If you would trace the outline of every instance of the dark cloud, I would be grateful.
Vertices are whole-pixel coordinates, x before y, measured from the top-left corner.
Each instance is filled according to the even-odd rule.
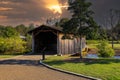
[[[38,24],[42,23],[47,19],[52,18],[58,16],[58,14],[53,14],[53,12],[46,8],[45,5],[45,0],[0,0],[0,8],[3,7],[7,9],[7,8],[10,10],[3,10],[5,11],[0,10],[0,24],[7,25],[11,25],[24,24],[28,24],[33,23]],[[93,6],[92,4],[92,9],[95,13],[95,15],[94,16],[96,21],[100,24],[104,23],[103,22],[103,17],[107,15],[108,17],[109,9],[113,8],[111,9],[119,9],[120,11],[120,0],[87,0],[91,2],[92,2]],[[63,15],[62,13],[61,17],[68,17],[70,16],[69,12],[65,9],[63,9]],[[67,0],[58,0],[60,4],[65,4]],[[53,0],[51,0],[52,3]]]
[[[92,9],[95,13],[94,18],[95,16],[95,20],[99,23],[97,24],[104,25],[105,23],[105,19],[108,19],[109,18],[110,10],[111,9],[113,9],[120,10],[120,0],[87,0],[91,2],[92,2],[93,6],[92,4]]]
[[[9,8],[13,9],[12,10],[0,11],[0,16],[7,16],[7,19],[6,19],[2,21],[0,21],[0,24],[2,24],[9,25],[7,24],[13,25],[20,24],[24,23],[23,24],[29,23],[33,22],[31,23],[36,23],[38,24],[43,23],[46,19],[54,17],[56,17],[57,13],[56,15],[54,14],[53,13],[53,12],[46,8],[45,9],[45,5],[44,0],[1,0],[0,3],[0,7]],[[66,10],[62,10],[65,12],[61,15],[65,17],[66,15],[67,17],[67,12]],[[65,0],[59,0],[60,4],[62,2],[63,5],[65,1],[66,2]]]

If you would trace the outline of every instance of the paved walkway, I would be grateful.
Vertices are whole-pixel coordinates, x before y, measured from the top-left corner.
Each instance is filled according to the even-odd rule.
[[[25,56],[20,56],[12,58],[13,59],[8,59],[0,60],[0,80],[87,80],[87,79],[71,75],[56,71],[49,69],[39,64],[40,56],[38,55],[23,55]]]

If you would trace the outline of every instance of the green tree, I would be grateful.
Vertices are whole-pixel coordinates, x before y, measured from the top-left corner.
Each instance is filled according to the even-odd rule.
[[[62,18],[60,21],[55,23],[55,26],[58,27],[62,26],[68,21],[70,20],[67,18]]]
[[[19,33],[15,30],[16,29],[10,26],[6,26],[5,29],[4,33],[6,37],[14,37],[19,36]]]
[[[90,30],[98,31],[96,30],[95,29],[97,29],[97,25],[94,21],[93,16],[92,18],[93,11],[90,10],[91,3],[90,2],[86,2],[86,0],[70,0],[68,1],[69,5],[68,9],[72,14],[72,18],[64,24],[63,29],[64,32],[67,33],[73,33],[78,36],[79,36],[81,41],[82,37],[82,36],[86,34],[86,31],[87,33],[89,29]],[[82,45],[80,40],[80,59],[82,59],[82,54],[81,56],[82,50]],[[94,26],[94,29],[93,28]]]
[[[28,31],[26,26],[22,24],[15,27],[15,29],[21,34],[19,35],[25,36],[27,34],[27,30]]]
[[[98,39],[101,40],[108,40],[107,33],[107,31],[104,27],[103,29],[100,25],[98,33]]]
[[[34,24],[32,22],[30,25],[29,23],[28,30],[29,31],[31,30],[34,29]]]
[[[5,26],[1,25],[0,26],[0,37],[5,37],[5,33],[4,35],[5,30]]]
[[[26,43],[27,51],[30,52],[32,48],[32,39],[31,35],[27,34],[26,37]]]
[[[16,29],[11,26],[0,26],[0,37],[2,37],[6,38],[19,36],[19,34],[16,30]]]

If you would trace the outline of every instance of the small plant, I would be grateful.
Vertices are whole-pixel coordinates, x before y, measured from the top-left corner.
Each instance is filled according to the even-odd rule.
[[[100,44],[97,46],[98,50],[98,56],[101,57],[113,57],[115,53],[115,52],[109,45],[108,41],[103,40],[105,41],[100,41]]]

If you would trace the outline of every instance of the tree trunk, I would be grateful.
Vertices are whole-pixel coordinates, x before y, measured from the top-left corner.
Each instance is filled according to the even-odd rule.
[[[112,37],[112,50],[114,47],[114,42]]]
[[[80,34],[80,59],[82,59],[82,38]]]

